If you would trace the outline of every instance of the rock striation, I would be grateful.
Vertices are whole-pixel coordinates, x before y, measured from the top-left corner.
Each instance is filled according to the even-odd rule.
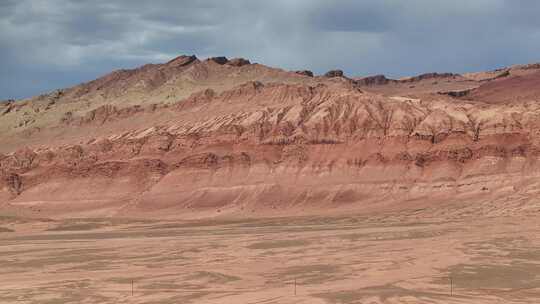
[[[0,136],[0,203],[25,208],[36,208],[51,215],[164,216],[170,217],[205,216],[223,214],[239,215],[323,212],[330,210],[363,210],[367,208],[413,208],[415,202],[428,200],[434,204],[447,204],[457,200],[477,201],[481,199],[504,200],[532,198],[540,170],[540,104],[535,94],[537,77],[532,67],[524,75],[477,81],[477,88],[463,95],[457,93],[465,77],[452,74],[430,74],[418,76],[415,81],[432,87],[434,93],[411,94],[410,83],[402,89],[400,82],[381,76],[351,79],[340,77],[308,77],[305,73],[289,72],[239,60],[213,59],[202,61],[193,56],[180,56],[166,63],[115,72],[88,83],[26,100],[0,103],[0,125],[4,131]],[[173,85],[179,97],[167,98],[155,91],[172,91]],[[528,98],[517,101],[505,96],[518,96],[516,89]],[[442,78],[445,87],[456,90],[438,91]],[[382,91],[369,91],[373,85]]]

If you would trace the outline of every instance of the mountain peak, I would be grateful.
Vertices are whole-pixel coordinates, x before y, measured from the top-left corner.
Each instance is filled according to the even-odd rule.
[[[194,55],[181,55],[167,62],[166,65],[171,66],[184,66],[192,63],[198,60],[198,58]]]

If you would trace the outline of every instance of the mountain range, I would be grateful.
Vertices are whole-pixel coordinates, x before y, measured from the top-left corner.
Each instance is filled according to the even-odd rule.
[[[193,218],[220,216],[271,216],[435,208],[442,213],[449,204],[464,203],[461,213],[481,209],[486,215],[525,212],[538,193],[540,169],[540,64],[517,65],[492,71],[462,74],[432,73],[392,80],[383,75],[352,77],[337,69],[320,76],[308,71],[288,71],[251,62],[242,58],[215,57],[201,60],[194,56],[180,56],[162,64],[149,64],[130,70],[118,70],[92,81],[27,99],[0,101],[0,207],[13,213],[61,217],[122,216],[138,217]]]

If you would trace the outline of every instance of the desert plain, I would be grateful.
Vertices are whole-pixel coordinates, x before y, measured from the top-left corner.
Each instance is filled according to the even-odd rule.
[[[0,235],[1,277],[0,298],[3,303],[410,303],[535,303],[540,297],[540,229],[537,218],[540,213],[540,205],[528,214],[510,215],[483,215],[459,204],[452,207],[434,210],[429,208],[369,215],[289,217],[168,221],[98,218],[55,220],[26,219],[6,216],[1,218],[2,231]]]

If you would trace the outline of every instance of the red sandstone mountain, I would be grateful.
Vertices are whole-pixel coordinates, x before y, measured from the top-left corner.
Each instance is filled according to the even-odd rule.
[[[503,213],[509,205],[525,208],[527,200],[533,199],[538,185],[540,116],[539,87],[540,69],[538,65],[515,66],[496,71],[461,75],[432,73],[398,80],[388,79],[384,76],[348,78],[337,70],[315,78],[310,71],[290,72],[239,59],[213,58],[202,61],[192,56],[181,56],[163,64],[149,64],[133,70],[120,70],[84,84],[29,99],[0,103],[0,208],[62,216],[168,216],[175,217],[210,216],[219,214],[246,215],[342,211],[352,209],[356,211],[433,206],[467,200],[472,204],[490,202]]]

